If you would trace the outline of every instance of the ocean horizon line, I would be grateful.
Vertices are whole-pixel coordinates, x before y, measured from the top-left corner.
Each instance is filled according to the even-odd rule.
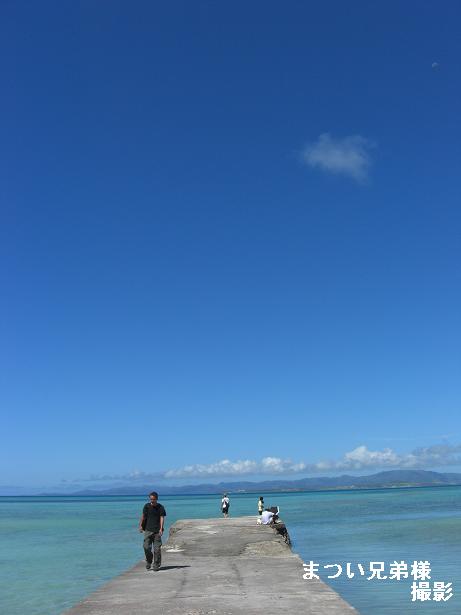
[[[286,495],[291,494],[353,492],[409,490],[418,489],[441,489],[457,487],[461,488],[461,483],[455,483],[451,484],[425,485],[399,485],[383,487],[350,487],[315,489],[297,489],[275,490],[267,489],[263,491],[266,493]],[[13,498],[17,499],[24,498],[87,498],[136,498],[147,497],[147,493],[127,494],[122,493],[118,494],[105,494],[101,493],[87,494],[72,494],[44,493],[42,494],[34,494],[10,495],[6,494],[0,495],[0,499],[7,498]],[[223,491],[209,492],[197,492],[166,494],[162,495],[161,490],[159,490],[159,496],[171,498],[198,497],[207,497],[215,495],[220,495]],[[249,491],[233,491],[227,488],[227,492],[234,496],[259,495],[261,490]]]

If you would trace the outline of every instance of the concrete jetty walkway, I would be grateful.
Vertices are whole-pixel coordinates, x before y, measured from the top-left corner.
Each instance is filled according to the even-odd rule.
[[[249,615],[264,614],[349,615],[358,613],[321,580],[303,580],[302,560],[284,542],[270,526],[256,525],[256,517],[237,517],[224,519],[211,519],[178,521],[171,527],[169,538],[162,551],[162,569],[157,572],[146,570],[144,561],[105,585],[68,611],[67,615]]]

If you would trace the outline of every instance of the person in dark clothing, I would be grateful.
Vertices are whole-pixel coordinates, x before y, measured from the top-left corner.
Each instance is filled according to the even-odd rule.
[[[166,515],[165,508],[158,501],[158,494],[152,491],[149,495],[150,502],[145,504],[143,508],[142,515],[140,520],[139,531],[144,533],[144,539],[143,544],[146,561],[146,569],[150,570],[152,566],[154,571],[159,571],[161,564],[161,547],[162,543],[161,539],[164,529],[164,519]]]

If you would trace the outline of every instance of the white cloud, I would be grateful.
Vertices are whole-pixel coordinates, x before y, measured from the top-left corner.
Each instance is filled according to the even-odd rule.
[[[352,471],[366,471],[384,469],[417,469],[461,465],[461,445],[454,445],[445,444],[418,448],[409,453],[399,454],[387,447],[381,450],[370,450],[364,444],[344,454],[339,460],[322,460],[315,462],[307,463],[303,461],[294,462],[290,459],[269,456],[259,460],[239,460],[233,461],[225,459],[208,464],[192,464],[181,467],[160,472],[143,472],[137,470],[125,475],[92,475],[87,481],[102,481],[147,482],[155,480],[192,479],[214,479],[222,477],[232,477],[265,475],[270,476],[282,475],[334,473]]]
[[[461,465],[461,445],[440,445],[416,449],[412,453],[399,454],[387,447],[381,450],[369,450],[364,444],[348,452],[339,460],[323,460],[313,463],[293,462],[289,459],[283,459],[276,457],[265,457],[261,461],[249,460],[241,460],[233,462],[227,459],[210,464],[196,464],[165,472],[163,478],[206,478],[224,476],[261,475],[316,474],[327,472],[373,470],[395,468],[415,469],[440,466]]]
[[[341,460],[320,462],[308,467],[310,472],[360,470],[397,468],[404,469],[416,469],[454,465],[461,465],[461,445],[450,445],[446,444],[416,449],[409,453],[399,454],[388,448],[381,450],[373,451],[362,445],[345,454]]]
[[[265,457],[261,461],[247,460],[240,460],[233,462],[227,459],[210,464],[197,464],[185,466],[178,469],[168,470],[164,475],[165,478],[205,478],[221,476],[238,476],[252,474],[288,474],[302,471],[306,467],[303,463],[293,464],[291,460],[274,457]]]
[[[388,447],[381,451],[369,451],[366,446],[362,445],[344,455],[344,459],[339,463],[345,468],[354,468],[361,469],[369,467],[377,467],[396,466],[399,462],[399,456]]]
[[[358,182],[362,183],[367,180],[371,162],[371,158],[369,152],[373,145],[371,141],[359,135],[347,136],[343,138],[334,138],[328,133],[322,133],[316,141],[307,144],[302,153],[302,158],[305,164],[313,168],[319,168],[327,172],[348,176]]]

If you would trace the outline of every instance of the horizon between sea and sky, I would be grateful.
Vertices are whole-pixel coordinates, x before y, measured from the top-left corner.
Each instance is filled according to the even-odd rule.
[[[209,482],[368,473],[390,469],[461,470],[461,344],[460,77],[459,3],[448,0],[440,11],[430,2],[281,3],[139,2],[134,7],[122,2],[4,2],[0,8],[0,59],[4,81],[1,109],[0,258],[2,297],[0,304],[0,402],[2,424],[0,494],[63,491],[141,481],[154,487]]]

